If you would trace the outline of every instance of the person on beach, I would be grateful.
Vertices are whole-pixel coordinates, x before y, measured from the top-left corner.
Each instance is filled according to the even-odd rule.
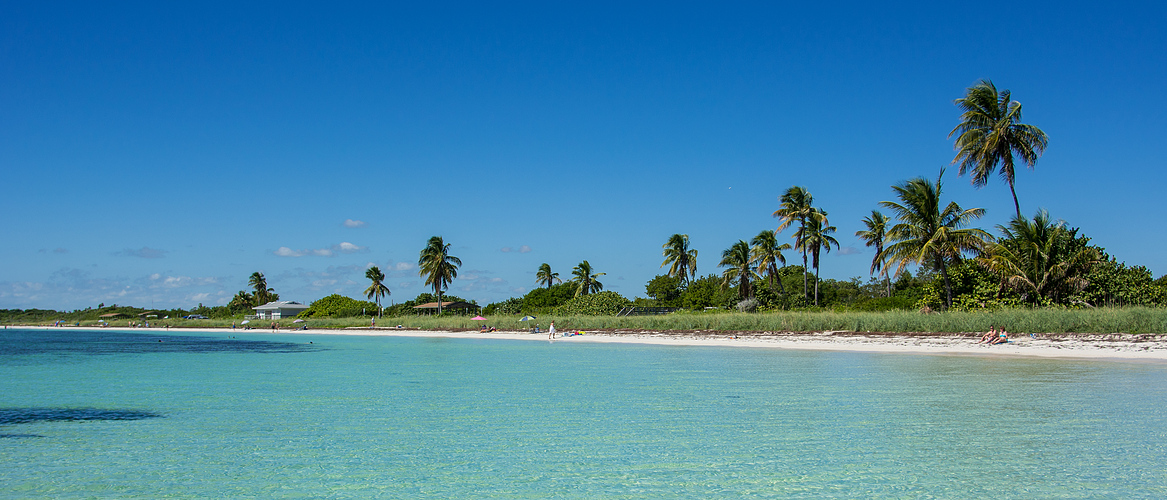
[[[371,325],[370,329],[375,329],[376,325],[376,318],[374,317],[372,318],[371,319]]]
[[[999,332],[997,339],[992,343],[997,344],[1003,344],[1008,342],[1008,335],[1003,326]]]
[[[234,330],[236,329],[236,324],[233,320],[231,329]]]
[[[987,344],[995,340],[997,336],[996,328],[995,326],[991,326],[990,330],[981,337],[977,344]]]
[[[549,327],[548,334],[549,332],[549,339],[554,339],[555,337],[556,330],[555,326],[554,321],[552,321]]]

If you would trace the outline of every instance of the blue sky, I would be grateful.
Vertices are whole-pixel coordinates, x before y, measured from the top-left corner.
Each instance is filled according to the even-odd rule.
[[[889,186],[915,176],[934,177],[954,156],[948,135],[960,115],[952,101],[980,79],[991,79],[1024,104],[1024,120],[1045,129],[1051,144],[1033,171],[1019,171],[1016,189],[1025,215],[1041,208],[1077,227],[1120,260],[1167,274],[1163,234],[1154,222],[1167,206],[1161,145],[1167,126],[1165,7],[1152,3],[1020,3],[969,12],[967,4],[799,3],[512,3],[485,7],[477,4],[115,3],[1,2],[0,12],[0,161],[6,188],[0,199],[0,308],[81,308],[111,303],[164,307],[225,304],[259,270],[284,299],[308,302],[332,293],[360,296],[368,264],[385,269],[394,302],[424,292],[415,263],[428,237],[442,235],[464,264],[449,292],[484,304],[523,294],[535,285],[535,270],[545,261],[564,277],[585,258],[601,273],[605,288],[633,298],[660,269],[662,244],[673,233],[689,233],[701,274],[714,273],[722,250],[776,224],[777,197],[791,185],[806,186],[837,227],[842,248],[823,258],[824,278],[866,277],[872,254],[853,235],[864,216],[893,195]],[[951,168],[945,178],[946,199],[989,211],[980,226],[993,230],[1013,213],[1008,187],[995,180],[979,191]]]

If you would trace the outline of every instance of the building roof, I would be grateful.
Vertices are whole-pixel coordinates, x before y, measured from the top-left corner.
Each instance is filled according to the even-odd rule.
[[[125,316],[125,314],[116,312],[114,313],[103,314],[98,317],[105,318],[110,318],[122,316]]]
[[[451,308],[457,309],[458,308],[474,308],[479,306],[465,302],[442,302],[440,306],[444,309]],[[412,308],[416,309],[438,309],[438,302],[431,302],[428,303],[417,305]]]
[[[258,310],[294,309],[299,309],[303,310],[309,308],[309,306],[293,301],[274,301],[263,305],[254,307],[251,309]]]

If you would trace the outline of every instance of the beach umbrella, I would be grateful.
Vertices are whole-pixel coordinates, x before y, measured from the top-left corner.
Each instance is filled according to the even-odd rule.
[[[476,316],[471,320],[480,321],[484,321],[487,319],[481,316]]]
[[[301,323],[305,321],[304,319],[297,319],[292,322],[294,323]]]
[[[248,324],[252,321],[248,320],[244,320],[246,321],[242,321],[241,324]]]
[[[528,315],[523,317],[518,321],[524,321],[522,322],[530,321],[536,319],[536,317]]]

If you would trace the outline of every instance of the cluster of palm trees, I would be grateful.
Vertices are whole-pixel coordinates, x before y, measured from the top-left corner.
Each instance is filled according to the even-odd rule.
[[[876,209],[862,221],[866,229],[854,233],[876,252],[869,272],[883,276],[887,294],[891,295],[890,267],[898,277],[909,263],[938,271],[946,286],[946,307],[952,305],[952,288],[947,269],[969,254],[976,255],[1008,285],[1041,296],[1064,294],[1083,285],[1081,275],[1097,257],[1062,221],[1054,222],[1042,211],[1031,222],[1021,217],[1015,189],[1015,158],[1031,168],[1048,144],[1048,137],[1037,126],[1021,123],[1021,104],[1012,100],[1009,90],[998,91],[991,81],[981,80],[954,103],[963,110],[960,123],[948,134],[956,137],[954,164],[960,164],[959,175],[969,174],[975,187],[983,187],[992,173],[999,173],[1011,189],[1017,215],[1008,227],[1000,227],[1004,237],[999,242],[983,230],[967,226],[986,212],[981,208],[964,209],[955,202],[941,203],[943,168],[935,182],[918,177],[891,187],[899,201],[880,201],[882,207],[892,212],[893,220]],[[781,221],[775,231],[763,231],[748,244],[741,239],[722,253],[723,288],[736,284],[741,298],[753,296],[753,283],[766,274],[773,288],[779,263],[786,264],[781,250],[794,249],[803,256],[803,297],[809,297],[807,269],[815,269],[814,304],[818,305],[821,254],[839,246],[825,210],[814,206],[813,196],[805,187],[793,186],[780,197],[780,208],[772,214]],[[689,235],[673,234],[664,246],[665,266],[670,264],[669,275],[685,279],[695,275],[697,251],[688,249]],[[792,228],[794,244],[778,244],[777,233]]]
[[[1049,143],[1045,133],[1035,126],[1021,123],[1021,104],[1012,100],[1010,90],[998,91],[991,81],[981,80],[954,103],[962,110],[961,121],[948,135],[956,138],[954,164],[959,164],[959,175],[969,174],[974,185],[981,188],[995,172],[1009,185],[1017,215],[1008,227],[1001,227],[1004,238],[999,242],[983,230],[967,226],[986,212],[981,208],[964,209],[955,202],[941,202],[943,169],[934,182],[918,177],[891,187],[899,201],[883,201],[878,204],[892,213],[891,218],[876,210],[862,220],[866,229],[854,233],[876,252],[869,271],[884,277],[888,296],[891,292],[889,269],[898,277],[909,263],[939,271],[946,288],[946,306],[952,305],[952,288],[947,269],[969,254],[975,254],[1008,285],[1043,296],[1063,294],[1082,285],[1081,274],[1098,256],[1063,222],[1054,222],[1042,211],[1031,221],[1021,217],[1015,186],[1015,160],[1031,168]],[[737,286],[740,298],[753,297],[754,283],[765,277],[783,293],[787,292],[778,277],[779,266],[787,263],[782,251],[793,249],[802,255],[803,297],[809,297],[807,269],[815,269],[814,305],[818,305],[821,256],[840,246],[826,211],[814,205],[813,195],[804,187],[794,185],[779,197],[780,208],[772,214],[781,221],[775,230],[764,230],[750,241],[740,240],[721,253],[722,287]],[[449,254],[450,245],[434,235],[419,255],[419,273],[441,301],[442,293],[456,277],[461,261]],[[691,248],[688,234],[673,234],[663,246],[663,268],[686,284],[696,277],[698,251]],[[603,290],[597,274],[586,259],[571,270],[577,296]],[[375,265],[365,272],[372,285],[364,292],[380,304],[380,298],[390,293],[383,283],[384,275]],[[564,281],[544,262],[536,274],[537,284],[549,287]],[[261,304],[269,291],[260,272],[250,280]],[[778,242],[778,233],[792,228],[793,244]]]
[[[743,299],[753,296],[755,282],[766,276],[772,289],[777,282],[780,292],[785,293],[784,287],[778,277],[779,265],[786,265],[786,260],[782,252],[793,247],[787,243],[778,243],[775,230],[763,230],[747,244],[744,240],[740,240],[722,253],[722,259],[719,263],[719,267],[726,267],[722,274],[724,288],[737,284],[739,297]],[[660,267],[670,266],[666,275],[679,278],[682,284],[686,284],[696,275],[698,251],[689,247],[689,234],[674,234],[662,245],[664,260]]]
[[[819,207],[815,207],[813,197],[805,187],[795,186],[788,189],[780,198],[780,208],[772,214],[781,221],[775,230],[763,230],[748,243],[744,240],[740,240],[724,251],[718,267],[726,267],[722,274],[722,288],[737,284],[739,297],[743,299],[754,296],[753,283],[766,276],[772,289],[776,282],[782,294],[786,290],[778,278],[779,264],[785,265],[784,250],[794,249],[802,255],[803,265],[803,297],[808,296],[809,281],[805,270],[814,267],[815,273],[814,304],[818,305],[818,279],[822,254],[840,246],[833,234],[838,230],[829,223],[827,212]],[[789,228],[794,228],[792,236],[795,244],[779,243],[777,234]]]
[[[575,296],[586,295],[604,290],[603,285],[597,278],[607,274],[595,272],[590,263],[586,259],[572,269],[572,278],[568,282],[576,285]],[[554,283],[563,283],[563,280],[559,278],[559,273],[552,272],[551,266],[547,262],[540,265],[536,275],[536,283],[540,286],[546,286],[549,290]]]
[[[960,123],[950,132],[949,137],[956,136],[954,164],[960,164],[959,176],[969,172],[974,187],[983,187],[993,173],[998,173],[1009,186],[1015,206],[1015,216],[1007,226],[997,226],[1003,235],[999,240],[981,229],[966,227],[984,215],[984,208],[964,209],[954,202],[941,203],[943,168],[934,183],[922,178],[915,178],[891,187],[900,201],[884,201],[879,204],[893,213],[897,223],[875,210],[861,222],[868,228],[854,233],[876,251],[870,273],[883,275],[890,291],[889,267],[894,266],[897,277],[909,263],[939,271],[945,286],[945,307],[951,307],[953,300],[948,268],[970,254],[1000,278],[1002,288],[1009,287],[1035,301],[1041,299],[1058,301],[1086,286],[1084,276],[1100,257],[1097,251],[1063,221],[1053,221],[1047,212],[1040,209],[1032,220],[1022,217],[1015,188],[1015,158],[1032,169],[1037,159],[1049,144],[1046,134],[1036,126],[1021,123],[1021,103],[1012,100],[1009,90],[999,91],[991,81],[983,80],[967,90],[966,95],[954,102],[963,110]]]

